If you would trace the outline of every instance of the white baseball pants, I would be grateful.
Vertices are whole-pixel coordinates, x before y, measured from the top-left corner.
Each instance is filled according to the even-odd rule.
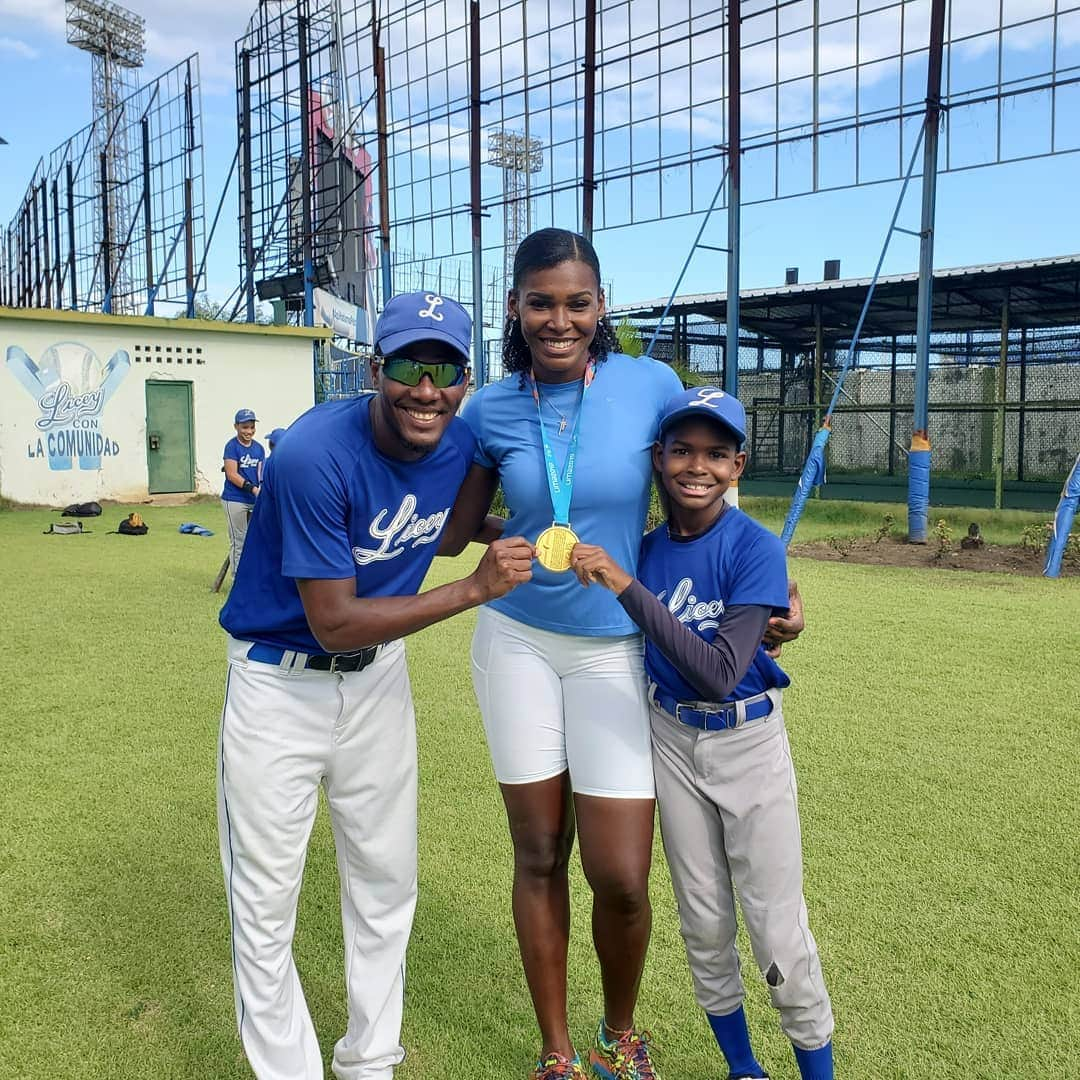
[[[340,882],[349,1027],[334,1049],[333,1073],[340,1080],[389,1080],[405,1053],[400,1043],[406,950],[415,908],[417,880],[417,770],[415,721],[403,642],[383,645],[375,662],[362,671],[340,674],[248,661],[248,643],[230,639],[228,679],[221,726],[218,784],[219,836],[231,927],[236,1011],[241,1042],[258,1080],[323,1080],[322,1058],[292,954],[298,896],[321,783],[325,790],[333,829]]]
[[[782,691],[773,690],[774,708],[769,716],[737,729],[707,732],[682,724],[654,705],[652,711],[654,766],[662,834],[698,1002],[709,1014],[724,1015],[741,1006],[744,994],[736,945],[736,893],[756,961],[765,979],[785,1033],[795,1046],[809,1050],[823,1046],[833,1034],[833,1016],[804,902],[801,839],[795,776],[781,709]]]

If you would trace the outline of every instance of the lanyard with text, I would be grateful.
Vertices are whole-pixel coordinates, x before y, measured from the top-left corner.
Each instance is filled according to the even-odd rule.
[[[570,569],[570,554],[578,539],[569,526],[569,515],[581,419],[586,393],[595,375],[595,366],[591,358],[586,366],[578,412],[570,438],[568,449],[561,476],[557,467],[554,452],[548,437],[542,414],[540,397],[535,378],[529,376],[533,396],[537,406],[539,424],[545,460],[545,468],[554,515],[553,525],[542,532],[536,541],[537,557],[541,564],[549,570],[560,572]]]

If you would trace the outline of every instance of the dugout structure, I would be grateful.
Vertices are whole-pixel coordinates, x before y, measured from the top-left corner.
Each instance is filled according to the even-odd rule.
[[[934,502],[1021,508],[1052,508],[1080,443],[1080,257],[1070,257],[941,270],[934,274],[929,397],[930,436],[934,446]],[[738,392],[748,411],[749,491],[788,495],[828,404],[870,282],[859,278],[743,291],[738,356]],[[880,277],[834,419],[828,449],[829,497],[901,501],[909,472],[907,439],[915,391],[915,344],[918,274]],[[682,297],[675,302],[653,348],[653,355],[675,364],[690,380],[724,384],[728,361],[725,294]],[[615,318],[628,320],[646,341],[651,337],[665,300],[614,309]]]

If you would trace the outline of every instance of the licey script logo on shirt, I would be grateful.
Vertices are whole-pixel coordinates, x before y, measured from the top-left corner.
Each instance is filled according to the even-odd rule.
[[[724,613],[725,608],[722,600],[701,601],[694,593],[694,583],[692,578],[685,577],[678,582],[666,603],[670,611],[681,624],[696,622],[698,631],[718,628],[720,616]],[[665,593],[661,592],[658,599],[665,600]]]
[[[450,513],[450,506],[426,517],[421,517],[416,513],[417,499],[411,492],[405,496],[388,524],[384,524],[390,513],[389,508],[383,508],[375,515],[368,528],[369,533],[379,546],[374,549],[355,546],[351,549],[357,565],[364,566],[374,562],[392,559],[403,553],[407,548],[437,542]]]

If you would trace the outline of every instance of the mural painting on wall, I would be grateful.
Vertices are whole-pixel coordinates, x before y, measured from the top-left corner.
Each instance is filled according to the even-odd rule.
[[[105,365],[92,349],[78,342],[65,341],[54,344],[43,350],[39,365],[19,346],[8,346],[6,365],[41,410],[34,424],[39,435],[27,443],[27,457],[47,459],[49,469],[60,471],[72,469],[76,460],[80,470],[100,470],[103,457],[117,456],[120,446],[101,429],[103,409],[131,367],[129,354],[120,348]]]

